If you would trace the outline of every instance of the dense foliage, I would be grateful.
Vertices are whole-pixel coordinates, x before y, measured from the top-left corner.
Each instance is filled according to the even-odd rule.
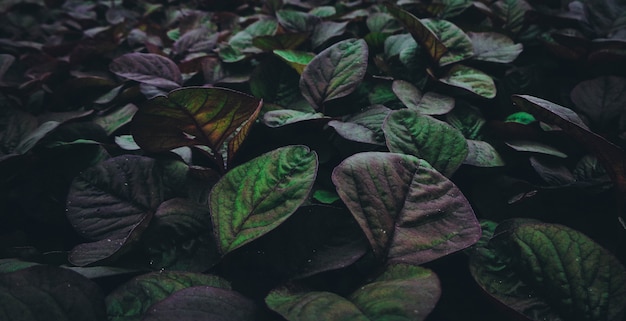
[[[137,1],[9,0],[0,2],[0,256],[0,320],[333,320],[623,320],[626,307],[626,90],[626,2],[619,0],[557,1],[492,0],[388,1],[360,0]]]

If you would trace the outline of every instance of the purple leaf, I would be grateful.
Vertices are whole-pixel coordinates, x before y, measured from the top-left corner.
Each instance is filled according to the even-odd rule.
[[[121,56],[112,61],[109,67],[112,72],[119,76],[150,85],[166,89],[172,89],[180,87],[183,81],[180,71],[174,62],[167,58],[156,54],[136,53],[130,53]]]

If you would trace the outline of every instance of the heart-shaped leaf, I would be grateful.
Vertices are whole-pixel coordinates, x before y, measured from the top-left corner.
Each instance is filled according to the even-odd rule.
[[[461,88],[477,95],[487,98],[494,98],[496,95],[496,88],[493,79],[488,75],[477,69],[457,64],[451,67],[439,80],[444,83],[456,87]]]
[[[266,153],[231,170],[214,186],[210,194],[210,205],[214,228],[219,247],[222,253],[227,253],[265,234],[278,226],[292,214],[304,202],[311,190],[316,176],[318,163],[316,153],[312,152],[305,146],[288,146]]]
[[[109,67],[112,72],[122,77],[146,84],[166,89],[172,89],[180,87],[183,81],[180,71],[174,62],[167,58],[156,54],[142,53],[130,53],[121,56],[113,60]]]
[[[391,14],[397,18],[408,30],[411,35],[419,45],[426,49],[433,62],[438,63],[447,51],[448,50],[441,40],[437,37],[438,36],[416,17],[410,13],[389,1],[386,1],[384,4]]]
[[[489,241],[481,241],[482,246],[475,250],[470,262],[472,274],[481,287],[492,296],[510,307],[534,320],[619,320],[623,314],[626,307],[626,268],[609,252],[581,233],[561,225],[518,220],[511,222],[501,223],[495,231],[495,236]]]
[[[185,272],[163,271],[139,275],[116,289],[106,297],[106,301],[107,316],[109,321],[137,321],[141,320],[143,316],[153,305],[178,291],[188,288],[198,286],[207,286],[229,290],[230,286],[229,282],[217,276],[205,274]]]
[[[571,99],[579,110],[591,118],[591,119],[598,128],[607,128],[614,119],[626,119],[626,79],[621,77],[611,76],[604,76],[579,83],[572,91],[570,95]]]
[[[425,160],[430,163],[433,167],[445,175],[450,176],[454,173],[466,158],[468,151],[466,140],[459,131],[444,122],[435,119],[429,116],[422,115],[415,111],[404,109],[391,112],[383,124],[383,131],[385,135],[387,146],[391,152],[399,153],[416,156]]]
[[[454,108],[455,100],[451,97],[433,92],[428,92],[423,95],[419,89],[409,82],[401,80],[395,80],[392,85],[393,92],[407,108],[414,110],[426,115],[442,115],[447,113]]]
[[[473,56],[473,48],[471,40],[465,32],[451,22],[445,20],[431,19],[424,19],[420,21],[434,33],[447,49],[446,53],[439,59],[439,65],[443,66],[467,59]]]
[[[523,50],[523,45],[520,43],[516,44],[508,37],[502,34],[493,32],[469,32],[468,35],[472,42],[474,55],[471,59],[500,63],[509,63],[515,60]]]
[[[324,320],[359,321],[382,320],[424,320],[432,310],[437,302],[441,293],[439,281],[436,275],[429,270],[421,267],[404,264],[390,265],[385,272],[371,283],[365,285],[346,298],[330,292],[295,292],[285,288],[275,289],[264,299],[269,308],[277,312],[289,321]],[[405,300],[408,295],[412,300]]]
[[[131,123],[131,130],[136,143],[144,150],[150,152],[161,152],[184,146],[190,146],[199,145],[206,146],[216,153],[222,148],[224,143],[238,130],[246,123],[253,122],[262,104],[260,100],[242,93],[228,89],[220,88],[211,88],[187,87],[173,91],[166,97],[160,96],[150,100],[143,105],[135,115]]]
[[[480,236],[480,227],[467,200],[453,183],[431,167],[428,163],[413,156],[391,153],[367,152],[353,155],[345,160],[333,170],[332,179],[342,200],[350,210],[366,235],[376,256],[380,258],[388,257],[391,261],[400,261],[421,264],[467,247],[475,242]]]
[[[106,321],[106,315],[103,296],[100,289],[95,283],[75,272],[57,267],[42,265],[38,265],[10,273],[0,274],[0,315],[3,320],[36,321],[41,320],[67,320]]]
[[[177,196],[184,196],[184,188],[181,192],[180,182],[186,177],[187,167],[181,163],[176,163],[172,166],[167,166],[152,159],[139,156],[126,155],[109,159],[81,173],[73,182],[68,193],[67,206],[67,218],[79,234],[97,242],[81,244],[74,249],[70,256],[71,261],[78,265],[87,265],[109,257],[136,241],[151,219],[157,209],[163,201]]]
[[[318,108],[326,101],[338,98],[343,97],[353,92],[363,79],[367,68],[368,50],[366,42],[361,39],[349,39],[337,43],[324,50],[314,57],[305,68],[302,73],[300,81],[300,88],[303,95],[312,105]]]

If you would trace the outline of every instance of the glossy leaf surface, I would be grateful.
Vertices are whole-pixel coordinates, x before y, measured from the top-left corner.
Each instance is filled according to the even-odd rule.
[[[288,146],[269,152],[231,170],[215,185],[210,194],[210,206],[213,219],[214,231],[217,237],[219,247],[222,253],[227,253],[265,234],[278,226],[292,214],[304,201],[311,190],[317,171],[317,155],[304,146]]]

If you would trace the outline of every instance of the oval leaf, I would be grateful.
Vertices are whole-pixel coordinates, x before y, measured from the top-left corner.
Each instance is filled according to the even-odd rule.
[[[384,4],[391,14],[397,18],[408,30],[411,35],[420,46],[424,47],[434,62],[438,63],[443,56],[448,50],[441,40],[427,27],[416,17],[410,13],[389,1],[386,1]]]
[[[477,95],[487,98],[494,98],[496,95],[496,88],[493,79],[488,75],[479,70],[469,67],[461,65],[454,65],[451,69],[446,72],[443,77],[438,80],[452,86],[461,88]]]
[[[391,152],[399,153],[416,156],[425,160],[430,163],[433,167],[445,175],[450,176],[455,172],[465,159],[468,153],[466,140],[460,132],[444,122],[435,119],[429,116],[421,115],[414,111],[404,109],[391,112],[383,124],[383,131],[385,135],[387,146]]]
[[[255,316],[256,308],[254,302],[246,298],[237,292],[230,290],[206,286],[195,286],[178,291],[149,308],[142,320],[145,321],[169,321],[174,320],[197,321],[213,320],[228,321],[252,321],[256,320]]]
[[[611,122],[620,117],[623,119],[626,111],[626,79],[621,77],[611,76],[605,76],[579,83],[571,92],[571,99],[579,110],[588,115],[598,128],[607,128]]]
[[[273,50],[273,53],[295,70],[301,75],[306,65],[316,56],[312,53],[306,52],[293,50]]]
[[[160,96],[150,100],[143,105],[135,115],[131,123],[131,130],[136,143],[144,150],[150,152],[162,152],[184,146],[202,145],[211,148],[214,152],[219,150],[228,138],[246,122],[253,122],[256,115],[262,104],[261,100],[233,90],[221,88],[200,88],[188,87],[173,91],[166,97]]]
[[[180,87],[183,81],[180,71],[174,62],[167,58],[156,54],[144,53],[130,53],[121,56],[113,60],[109,67],[110,71],[122,77],[161,88],[168,89],[172,89]]]
[[[377,320],[424,320],[434,307],[439,298],[441,291],[438,278],[432,271],[416,266],[403,264],[389,266],[386,271],[373,282],[362,287],[346,298],[330,292],[295,292],[283,287],[270,292],[265,301],[269,308],[277,312],[289,321],[328,320],[362,321]],[[408,295],[411,299],[407,300]]]
[[[508,37],[502,34],[491,32],[468,32],[468,35],[472,42],[474,55],[473,59],[477,60],[501,63],[509,63],[515,60],[523,50],[523,45],[520,43],[516,44]]]
[[[392,261],[397,260],[414,264],[421,264],[462,249],[474,243],[480,237],[480,228],[469,203],[454,184],[423,161],[412,156],[392,153],[368,152],[356,154],[346,159],[333,170],[332,179],[342,200],[350,210],[366,235],[376,256],[380,258],[388,257]]]
[[[382,127],[384,120],[391,111],[390,109],[382,105],[373,105],[354,115],[348,118],[344,121],[333,120],[328,123],[329,126],[334,128],[339,135],[346,139],[358,142],[384,146],[385,145]]]
[[[316,153],[312,152],[305,146],[288,146],[267,153],[229,171],[213,188],[210,194],[210,205],[214,228],[217,238],[219,247],[222,253],[227,253],[263,235],[277,227],[292,214],[304,202],[311,190],[316,176],[318,163]]]
[[[103,296],[98,286],[88,279],[73,271],[52,266],[38,265],[10,273],[0,274],[0,314],[3,320],[37,321],[42,320],[67,320],[106,321],[106,316]]]
[[[498,235],[473,255],[471,262],[472,274],[481,286],[490,294],[512,308],[536,320],[616,320],[623,315],[626,305],[626,268],[609,252],[581,233],[562,225],[533,222],[514,221],[507,223],[502,232],[496,231]]]
[[[409,109],[414,110],[426,115],[442,115],[447,113],[453,109],[455,104],[454,98],[433,92],[428,92],[422,95],[421,91],[411,83],[401,80],[395,80],[392,85],[393,92],[402,102]]]
[[[141,275],[134,278],[116,289],[106,297],[107,316],[109,321],[136,321],[140,320],[145,312],[154,304],[183,289],[196,286],[210,286],[216,288],[230,289],[230,284],[225,280],[217,276],[197,273],[166,271],[161,271]]]
[[[467,59],[473,56],[473,48],[471,40],[465,32],[451,22],[445,20],[423,19],[422,23],[434,33],[447,49],[446,53],[439,59],[439,65],[443,66]]]
[[[300,81],[300,88],[303,95],[312,105],[318,108],[325,102],[332,99],[343,97],[353,92],[363,79],[367,68],[368,52],[368,48],[366,42],[361,39],[349,39],[334,44],[320,53],[312,59],[303,71]]]
[[[490,144],[486,142],[477,140],[467,140],[468,150],[468,154],[466,158],[463,163],[466,164],[479,167],[497,167],[506,165],[504,161],[494,147]]]

